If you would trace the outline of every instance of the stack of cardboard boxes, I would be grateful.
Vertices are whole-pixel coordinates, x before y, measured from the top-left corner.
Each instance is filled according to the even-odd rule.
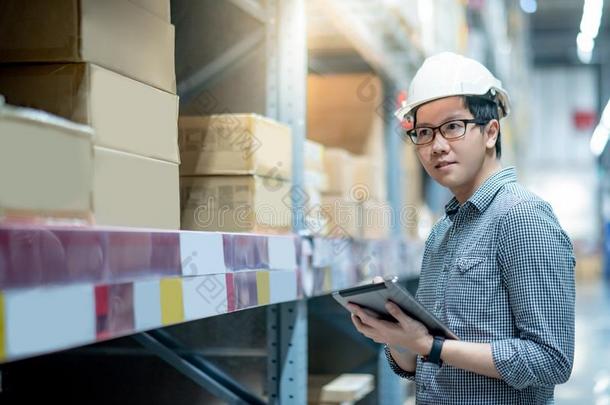
[[[328,182],[327,190],[322,195],[322,211],[327,220],[331,233],[344,233],[356,239],[359,235],[359,229],[357,225],[358,214],[357,203],[350,195],[353,184],[353,169],[352,165],[353,161],[351,154],[345,150],[337,148],[326,148],[324,158],[324,167]],[[341,232],[337,232],[337,226]]]
[[[93,169],[90,207],[97,224],[179,229],[177,120],[178,114],[174,66],[174,26],[170,23],[169,0],[65,0],[60,2],[3,0],[0,21],[0,94],[4,95],[7,103],[40,109],[82,124],[90,125],[95,132],[92,155]],[[66,160],[71,160],[69,146],[55,152],[63,153]],[[48,199],[56,198],[62,189],[49,190]],[[41,172],[47,170],[40,159],[34,167]],[[31,145],[32,150],[48,143],[48,139]],[[78,170],[86,171],[86,160]],[[65,177],[54,183],[65,183]]]
[[[308,138],[326,145],[325,161],[325,171],[328,178],[328,186],[322,197],[322,208],[328,220],[331,234],[347,234],[355,238],[377,239],[387,237],[391,219],[391,212],[386,200],[385,179],[383,101],[383,88],[380,78],[370,74],[343,74],[322,76],[311,74],[308,79],[308,115],[307,120]]]
[[[361,213],[360,229],[359,236],[365,239],[382,239],[388,237],[388,233],[391,223],[392,216],[390,207],[387,202],[386,189],[386,177],[381,162],[375,161],[370,156],[355,156],[353,161],[354,181],[350,195],[358,201]]]
[[[328,232],[328,222],[327,218],[320,210],[322,203],[322,195],[328,191],[328,177],[325,171],[325,148],[322,144],[306,139],[304,151],[304,172],[303,189],[295,193],[295,198],[297,198],[303,210],[306,228],[309,233],[318,235]]]
[[[386,238],[391,219],[390,208],[386,201],[385,177],[380,165],[367,156],[355,156],[345,150],[336,148],[327,148],[325,155],[325,169],[328,180],[328,187],[322,198],[323,211],[327,214],[330,223],[341,227],[346,233],[355,238],[374,239]]]
[[[402,165],[402,177],[403,181],[402,188],[402,204],[401,227],[404,234],[408,236],[416,238],[420,237],[418,226],[420,222],[422,214],[425,214],[426,209],[424,205],[423,190],[423,186],[424,176],[421,165],[416,154],[415,145],[406,142],[403,148]]]
[[[292,223],[291,206],[292,143],[290,128],[267,118],[254,114],[222,114],[207,116],[181,116],[179,122],[179,141],[182,163],[180,168],[182,221],[182,229],[233,232],[278,233],[290,232]]]

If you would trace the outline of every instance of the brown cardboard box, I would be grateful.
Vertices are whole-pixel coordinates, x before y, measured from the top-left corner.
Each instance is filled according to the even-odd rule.
[[[148,228],[179,229],[180,225],[179,184],[178,164],[144,157],[133,154],[96,146],[94,150],[94,173],[93,206],[96,224],[100,225],[142,227]]]
[[[328,181],[327,194],[347,196],[349,193],[354,183],[353,180],[352,155],[348,152],[342,149],[334,148],[326,148],[324,156],[324,169]]]
[[[323,195],[320,207],[321,215],[325,226],[324,231],[318,233],[322,236],[331,237],[350,237],[356,239],[384,239],[389,237],[389,232],[391,224],[392,214],[389,204],[385,201],[371,199],[364,201],[354,201],[353,199],[339,196],[327,195]],[[313,212],[308,218],[316,218]]]
[[[373,161],[369,156],[352,156],[353,184],[349,195],[354,199],[360,201],[364,201],[369,199],[382,200],[386,199],[386,177],[380,164]]]
[[[143,8],[160,18],[167,23],[171,23],[171,19],[170,0],[130,0],[135,4]]]
[[[92,64],[75,63],[73,64],[37,64],[0,66],[0,94],[4,95],[8,103],[41,109],[80,123],[91,125],[96,133],[95,144],[101,146],[177,163],[179,159],[177,134],[178,100],[176,96],[154,88]]]
[[[91,199],[93,162],[92,155],[92,129],[39,111],[0,105],[0,216],[34,216],[89,219]]]
[[[321,236],[345,238],[343,237],[358,238],[360,234],[358,223],[359,218],[361,214],[359,208],[358,203],[343,196],[327,195],[322,195],[322,201],[320,210],[325,219],[328,224],[328,235]]]
[[[292,141],[290,128],[273,120],[254,114],[225,114],[200,117],[179,117],[179,141],[181,157],[181,175],[259,175],[290,180],[292,171]]]
[[[311,73],[308,77],[307,110],[307,122],[308,138],[321,143],[328,147],[343,148],[355,154],[363,154],[373,147],[369,145],[369,138],[373,137],[377,140],[383,139],[383,88],[379,78],[370,74],[343,74],[319,76]]]
[[[359,236],[364,239],[384,239],[388,238],[391,224],[392,216],[391,208],[387,202],[380,200],[369,199],[370,200],[359,203],[362,214],[362,219],[359,225],[360,229]]]
[[[176,93],[174,60],[174,27],[132,2],[123,0],[27,0],[2,0],[0,7],[0,62],[91,62],[171,93]]]
[[[230,232],[273,233],[285,233],[290,232],[292,223],[291,210],[290,182],[257,176],[243,175],[241,176],[193,176],[181,177],[181,185],[182,229]]]

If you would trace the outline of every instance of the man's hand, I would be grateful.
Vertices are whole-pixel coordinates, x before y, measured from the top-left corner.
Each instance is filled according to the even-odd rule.
[[[388,302],[386,306],[387,311],[399,322],[392,322],[383,320],[376,317],[369,311],[355,304],[348,304],[349,308],[352,313],[351,318],[357,330],[364,335],[378,343],[384,343],[396,347],[402,347],[407,349],[422,356],[427,356],[431,349],[433,338],[429,333],[424,325],[408,316],[394,303]]]

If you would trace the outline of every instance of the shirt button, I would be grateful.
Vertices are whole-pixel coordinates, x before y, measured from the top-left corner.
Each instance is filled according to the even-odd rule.
[[[424,392],[428,389],[427,388],[426,384],[422,384],[421,389],[422,392]]]
[[[442,270],[443,272],[447,272],[448,270],[448,265],[443,265]]]

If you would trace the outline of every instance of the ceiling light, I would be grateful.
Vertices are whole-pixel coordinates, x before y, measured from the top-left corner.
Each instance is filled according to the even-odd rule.
[[[590,141],[590,148],[592,152],[595,156],[600,156],[603,152],[605,148],[609,138],[610,134],[610,99],[605,107],[601,117],[600,122],[597,126],[592,135]]]
[[[577,36],[576,40],[578,48],[584,52],[592,52],[595,45],[595,42],[593,38],[581,32],[577,35]]]
[[[522,10],[526,13],[535,13],[537,9],[537,1],[535,0],[520,0],[520,6]]]
[[[592,136],[590,140],[590,148],[592,152],[595,156],[600,156],[603,152],[608,141],[608,137],[609,135],[608,130],[601,125],[598,125],[594,131]]]
[[[603,9],[603,0],[585,0],[583,8],[583,13],[580,25],[580,31],[585,34],[594,39],[597,37],[599,30]]]
[[[595,43],[594,41],[598,34],[603,11],[603,0],[584,0],[583,12],[580,24],[580,31],[577,37],[577,54],[580,61],[584,63],[590,63]]]

